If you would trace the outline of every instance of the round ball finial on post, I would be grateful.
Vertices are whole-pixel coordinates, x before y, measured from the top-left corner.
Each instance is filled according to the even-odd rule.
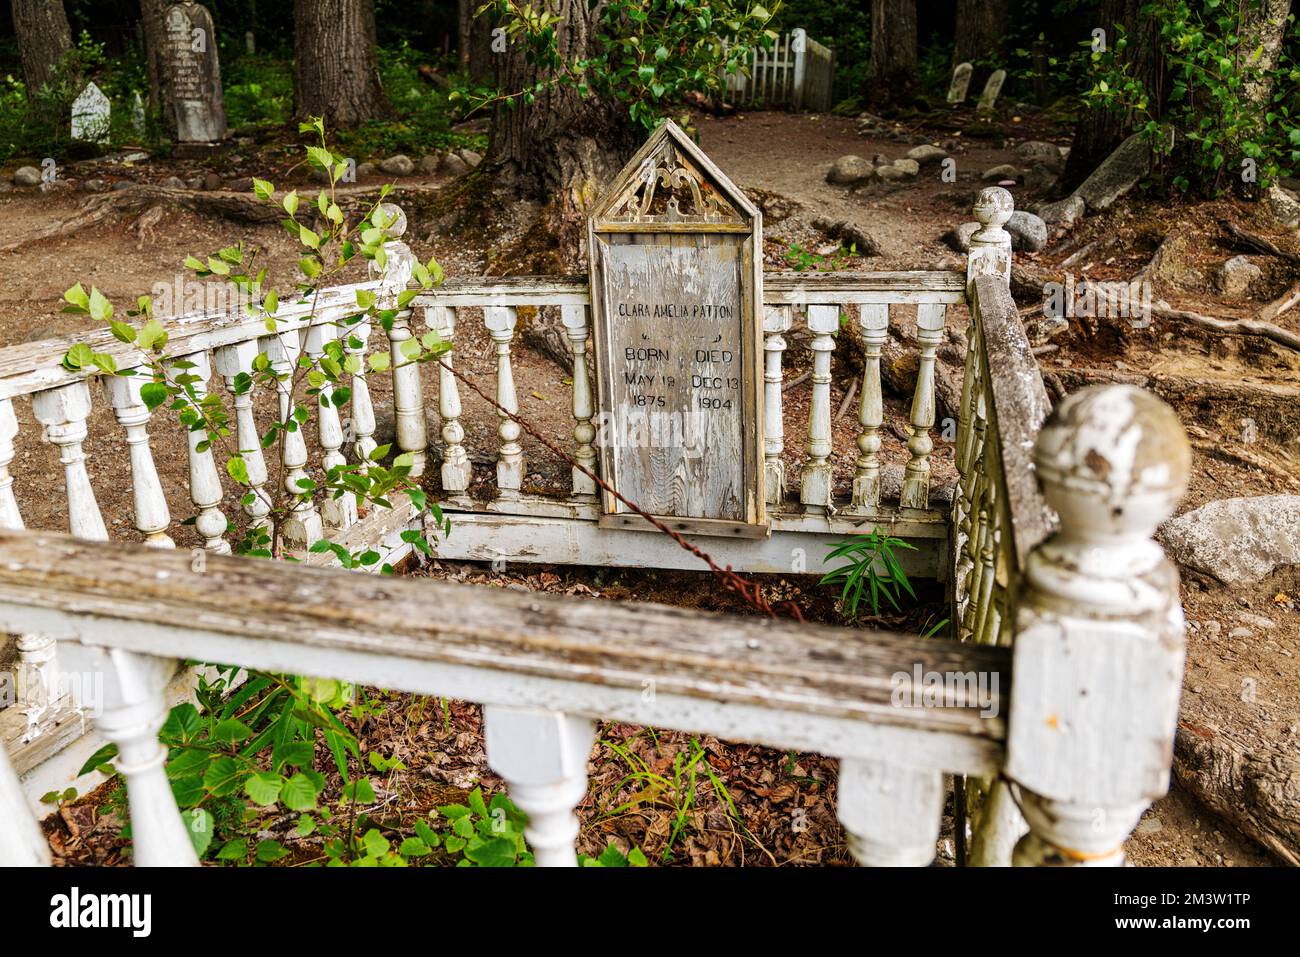
[[[1059,404],[1040,431],[1033,454],[1041,494],[1060,516],[1059,529],[1028,555],[1016,621],[1006,775],[1020,786],[1022,808],[1031,831],[1017,846],[1016,864],[1122,865],[1122,844],[1150,802],[1166,793],[1184,661],[1184,626],[1177,571],[1151,536],[1186,491],[1191,461],[1190,445],[1175,412],[1155,395],[1131,386],[1107,385],[1080,390]]]
[[[379,203],[375,211],[374,224],[382,229],[388,242],[398,240],[405,234],[408,227],[408,221],[405,213],[396,203]]]
[[[967,289],[969,300],[974,301],[974,284],[976,279],[982,276],[998,276],[1009,283],[1011,271],[1011,237],[1004,227],[1014,211],[1014,202],[1010,193],[1002,187],[989,187],[981,190],[977,197],[973,212],[980,226],[971,237],[969,244]]]

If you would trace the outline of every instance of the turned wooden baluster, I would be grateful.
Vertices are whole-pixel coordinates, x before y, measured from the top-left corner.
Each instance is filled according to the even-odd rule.
[[[125,429],[130,453],[135,525],[147,544],[154,547],[172,548],[176,545],[166,531],[170,523],[170,514],[150,448],[147,428],[151,415],[141,396],[142,387],[148,379],[146,369],[137,369],[134,376],[105,376],[103,382],[118,422]]]
[[[518,414],[518,404],[511,362],[511,343],[515,332],[517,316],[514,307],[488,306],[484,308],[485,323],[496,346],[497,360],[497,403],[508,412]],[[501,441],[497,465],[498,495],[504,499],[518,498],[524,474],[524,456],[519,440],[522,428],[503,413],[498,413],[500,420],[498,434]]]
[[[323,451],[321,468],[325,471],[348,464],[341,451],[344,440],[343,431],[337,407],[333,404],[334,384],[326,380],[321,385],[314,402],[318,416],[318,438]],[[330,493],[321,505],[322,521],[332,531],[346,530],[357,522],[357,503],[354,495],[348,494],[336,499]],[[338,330],[332,323],[320,323],[310,327],[305,333],[305,352],[316,370],[321,371],[327,343],[337,340]]]
[[[253,410],[253,386],[251,382],[242,393],[238,391],[236,377],[243,373],[251,377],[255,358],[259,354],[257,339],[216,348],[214,355],[215,367],[232,397],[239,455],[244,461],[248,476],[248,483],[251,499],[246,492],[240,499],[246,499],[243,506],[253,528],[265,528],[271,507],[271,493],[266,487],[268,471]]]
[[[420,366],[402,350],[417,348],[405,345],[415,337],[411,325],[411,310],[399,311],[387,333],[390,343],[397,446],[404,453],[409,453],[412,460],[411,477],[422,477],[427,463],[428,435]],[[384,202],[378,208],[386,224],[384,230],[389,239],[383,244],[387,260],[382,273],[383,286],[382,301],[389,308],[397,309],[397,295],[409,285],[416,258],[407,245],[399,240],[407,228],[407,219],[398,206]],[[372,262],[372,274],[377,270]]]
[[[0,744],[0,823],[0,867],[39,866],[51,866],[51,858],[48,843],[28,805],[22,787],[10,761],[5,747]],[[3,413],[0,413],[0,428],[3,424]]]
[[[357,371],[351,373],[350,426],[353,437],[354,457],[364,472],[371,454],[378,446],[374,436],[376,429],[375,415],[367,377],[366,358],[371,330],[370,320],[365,318],[344,331],[344,352],[349,357],[354,357],[358,364]]]
[[[1184,661],[1184,626],[1177,571],[1151,536],[1185,491],[1191,463],[1190,445],[1173,409],[1151,394],[1126,385],[1082,389],[1061,401],[1039,433],[1033,458],[1044,497],[1060,516],[1060,529],[1029,553],[1017,607],[1005,773],[1017,786],[1029,832],[1016,846],[1014,861],[1017,865],[1122,866],[1123,842],[1149,804],[1167,792]]]
[[[296,498],[304,491],[299,482],[309,478],[305,468],[308,462],[308,453],[302,427],[291,430],[283,429],[279,435],[284,488],[291,504],[291,516],[283,523],[283,537],[291,547],[307,547],[323,537],[323,523],[313,497],[300,501]],[[291,421],[293,410],[292,380],[301,352],[300,332],[296,329],[288,329],[264,339],[264,349],[272,370],[277,376],[277,391],[279,403],[279,421],[283,424]]]
[[[863,304],[859,309],[864,348],[864,365],[859,416],[860,431],[857,440],[859,455],[856,464],[851,510],[863,512],[875,511],[879,507],[881,495],[881,472],[879,456],[881,445],[880,429],[883,423],[883,402],[880,365],[883,346],[888,338],[889,308],[887,304]]]
[[[34,394],[32,401],[33,414],[44,427],[45,439],[58,447],[64,471],[69,514],[69,532],[76,537],[95,540],[108,540],[108,534],[87,473],[82,445],[88,434],[87,421],[91,406],[89,386],[85,380]]]
[[[568,334],[574,363],[573,380],[573,415],[577,423],[573,433],[576,446],[574,460],[594,473],[596,469],[597,459],[593,442],[596,436],[596,429],[592,421],[595,411],[592,391],[587,369],[586,348],[589,335],[588,307],[584,305],[561,305],[561,317]],[[591,496],[596,495],[596,484],[590,477],[575,467],[572,471],[572,490],[574,495]]]
[[[425,317],[426,326],[437,332],[441,340],[449,346],[448,351],[441,356],[442,363],[439,367],[439,413],[442,420],[441,435],[444,443],[443,462],[441,469],[441,481],[443,489],[452,499],[464,499],[472,479],[472,467],[464,446],[465,432],[459,420],[462,413],[462,408],[457,379],[452,371],[453,365],[454,342],[457,314],[453,307],[435,306],[427,309]]]
[[[203,539],[203,547],[215,553],[230,554],[231,547],[224,537],[229,523],[220,506],[223,496],[220,476],[211,445],[201,448],[210,438],[208,429],[188,430],[190,495],[196,510],[195,528]],[[179,357],[193,365],[189,368],[171,368],[168,374],[173,377],[183,375],[194,379],[189,385],[200,403],[207,394],[207,384],[211,377],[211,365],[206,351]]]
[[[57,642],[51,637],[31,633],[18,635],[16,641],[18,664],[16,675],[17,704],[28,717],[29,725],[34,728],[45,715],[58,703],[61,696],[58,679]],[[0,527],[18,529],[25,527],[13,491],[13,478],[8,468],[15,455],[14,440],[18,433],[18,425],[11,399],[0,400]],[[0,753],[5,750],[0,742]]]
[[[972,236],[969,246],[967,270],[967,301],[973,303],[975,299],[974,290],[975,280],[981,276],[991,275],[1000,277],[1009,283],[1011,276],[1012,259],[1011,236],[1003,227],[1015,210],[1012,195],[1002,187],[991,187],[980,190],[974,208],[974,216],[980,227]]]
[[[784,504],[785,492],[784,434],[783,417],[783,354],[788,345],[784,335],[793,326],[792,307],[788,305],[765,306],[763,327],[764,339],[764,480],[767,504],[776,507]]]
[[[946,311],[942,304],[920,304],[917,309],[917,336],[920,352],[920,361],[910,419],[911,437],[907,443],[911,456],[904,474],[901,502],[902,507],[927,508],[930,482],[930,467],[929,456],[934,447],[930,432],[934,424],[936,399],[935,392],[935,366],[937,350],[943,339]]]
[[[18,433],[18,425],[11,399],[2,399],[0,403],[0,527],[15,529],[24,527],[13,489],[14,480],[9,467],[15,456],[14,440]]]
[[[198,866],[198,860],[184,820],[177,806],[164,766],[167,754],[157,735],[169,712],[164,691],[177,670],[177,661],[112,649],[102,649],[76,644],[69,646],[69,657],[80,671],[96,671],[103,675],[103,706],[95,721],[96,729],[119,749],[114,763],[125,780],[132,831],[132,855],[135,866]]]
[[[849,849],[861,866],[926,866],[935,858],[945,795],[943,775],[936,771],[920,770],[876,760],[846,759],[840,762],[837,805],[838,816],[846,831]]]
[[[92,405],[88,381],[80,381],[32,395],[32,407],[35,418],[43,425],[46,440],[58,447],[64,471],[69,517],[69,530],[75,537],[96,540],[108,540],[108,534],[87,472],[82,445],[88,434],[87,419]],[[17,645],[24,679],[19,691],[32,723],[59,704],[63,696],[58,677],[57,647],[54,638],[38,635],[23,635],[18,640]]]
[[[835,346],[833,335],[838,329],[840,310],[837,305],[808,305],[807,310],[808,326],[815,335],[810,347],[814,353],[814,363],[812,375],[812,394],[809,416],[808,460],[802,469],[800,501],[804,506],[830,510],[832,506],[833,475],[829,458],[832,452],[831,410],[830,406],[831,356]]]
[[[587,719],[538,709],[485,705],[483,714],[486,756],[490,767],[506,781],[511,801],[529,817],[524,836],[533,851],[537,867],[577,866],[575,843],[580,825],[573,811],[586,794],[588,758],[595,740],[594,723]]]

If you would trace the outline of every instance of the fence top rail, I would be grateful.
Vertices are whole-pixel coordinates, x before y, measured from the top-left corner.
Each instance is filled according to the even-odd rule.
[[[61,363],[70,347],[82,342],[96,352],[112,355],[121,370],[142,364],[145,360],[138,349],[115,338],[110,330],[97,326],[83,333],[0,348],[0,401],[70,384],[97,375],[97,369],[68,370]],[[207,351],[218,347],[268,336],[265,319],[236,312],[197,312],[160,320],[168,335],[167,354],[177,356]],[[321,289],[318,301],[291,301],[281,303],[276,313],[280,332],[295,328],[290,324],[311,316],[312,325],[338,321],[344,316],[357,312],[356,294],[359,290],[380,291],[383,283],[376,280]]]
[[[870,271],[826,273],[787,271],[764,272],[763,276],[764,298],[768,305],[786,304],[872,302],[935,302],[958,303],[965,301],[966,275],[961,270],[912,270],[908,271]],[[590,305],[590,291],[586,275],[557,276],[521,276],[447,279],[442,286],[416,296],[413,304],[420,307],[503,306],[574,304]]]
[[[1039,491],[1033,463],[1034,446],[1040,430],[1052,407],[1006,281],[1000,277],[982,276],[974,280],[975,312],[978,318],[991,406],[989,438],[997,444],[1017,563],[1021,568],[1031,549],[1048,536],[1055,526],[1055,516]]]
[[[979,717],[990,705],[984,689],[954,685],[941,707],[895,707],[892,696],[901,675],[979,675],[988,680],[999,717],[1010,692],[1009,651],[880,632],[708,613],[653,604],[623,604],[443,582],[369,575],[265,560],[207,555],[202,571],[194,571],[189,552],[83,540],[57,533],[0,530],[0,627],[16,630],[38,627],[76,635],[83,644],[102,644],[148,654],[207,660],[236,648],[240,657],[214,659],[269,670],[291,670],[309,655],[328,660],[383,658],[398,688],[403,670],[429,664],[467,667],[502,674],[642,691],[650,681],[656,693],[892,726],[996,742],[1003,736],[1003,721]],[[319,675],[356,680],[356,674]]]

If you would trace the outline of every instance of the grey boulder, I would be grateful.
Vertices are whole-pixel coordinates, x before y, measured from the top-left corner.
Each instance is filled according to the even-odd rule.
[[[42,175],[40,170],[35,167],[25,166],[17,169],[13,175],[12,180],[14,185],[22,187],[32,187],[39,186],[42,180]]]
[[[874,169],[871,162],[860,156],[850,154],[839,157],[832,165],[826,176],[826,182],[838,185],[852,185],[863,181],[871,177]]]
[[[1043,219],[1032,213],[1019,210],[1012,213],[1005,226],[1006,230],[1011,234],[1013,249],[1031,252],[1040,251],[1047,242],[1047,227]]]
[[[414,171],[415,165],[411,159],[403,154],[397,154],[383,160],[379,165],[382,172],[392,176],[410,176]]]
[[[1270,495],[1225,499],[1212,502],[1165,522],[1160,531],[1160,536],[1172,558],[1184,566],[1209,575],[1228,585],[1244,585],[1258,583],[1280,568],[1300,564],[1300,495]]]

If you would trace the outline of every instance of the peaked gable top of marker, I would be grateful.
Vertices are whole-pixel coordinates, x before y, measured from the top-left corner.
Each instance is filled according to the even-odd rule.
[[[674,223],[707,225],[718,224],[749,226],[759,219],[759,210],[675,123],[666,120],[653,133],[617,176],[611,186],[596,204],[591,217],[596,224],[653,224]]]

